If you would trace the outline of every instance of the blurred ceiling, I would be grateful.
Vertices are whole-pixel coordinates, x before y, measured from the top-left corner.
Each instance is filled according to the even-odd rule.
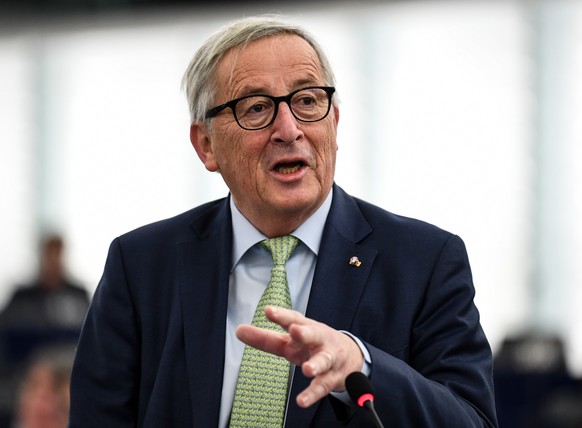
[[[190,7],[195,6],[199,6],[211,8],[220,8],[224,6],[235,6],[259,4],[263,4],[271,6],[289,5],[305,3],[309,3],[314,4],[314,0],[277,0],[276,2],[264,0],[221,0],[218,2],[210,0],[0,0],[0,13],[16,13],[39,14],[68,13],[108,11],[117,11],[136,10],[182,6]],[[315,0],[318,2],[324,2],[327,0]]]
[[[121,16],[125,17],[145,14],[149,15],[177,9],[199,10],[210,12],[219,12],[230,11],[234,8],[249,7],[260,7],[264,6],[270,8],[276,7],[326,4],[335,1],[334,7],[342,3],[349,3],[351,0],[245,0],[221,0],[217,1],[207,0],[0,0],[0,33],[5,33],[20,27],[34,27],[40,24],[57,22],[61,23],[76,19],[112,17]],[[366,0],[368,3],[381,0]]]

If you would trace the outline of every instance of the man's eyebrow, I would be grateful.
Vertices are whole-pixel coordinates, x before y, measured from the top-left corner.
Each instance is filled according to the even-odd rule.
[[[248,86],[244,86],[239,93],[239,97],[242,97],[250,95],[268,94],[269,92],[266,87],[261,86],[261,87]]]
[[[295,81],[295,82],[293,86],[294,88],[298,88],[318,85],[317,80],[314,78],[308,78],[302,79]]]
[[[263,86],[256,87],[249,85],[244,87],[243,87],[239,93],[238,97],[242,97],[252,95],[287,95],[285,94],[271,94],[269,89]],[[313,86],[318,85],[317,80],[313,78],[306,78],[295,81],[292,85],[290,92],[305,87]]]

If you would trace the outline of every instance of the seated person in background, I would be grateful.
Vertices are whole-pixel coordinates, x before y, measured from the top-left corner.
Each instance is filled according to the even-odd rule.
[[[45,348],[35,354],[27,368],[19,389],[17,402],[15,407],[13,428],[66,428],[68,423],[69,403],[69,391],[70,375],[74,351],[74,346],[57,346]]]

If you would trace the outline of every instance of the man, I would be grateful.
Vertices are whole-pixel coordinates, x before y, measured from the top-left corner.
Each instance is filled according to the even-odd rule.
[[[18,329],[32,333],[30,339],[37,338],[40,345],[59,339],[67,339],[76,341],[89,305],[89,296],[85,288],[73,281],[68,275],[64,261],[65,243],[63,238],[56,234],[50,234],[41,240],[38,275],[29,283],[17,287],[5,308],[0,314],[0,329],[5,328]],[[32,351],[35,343],[20,344]],[[28,355],[20,355],[21,360]]]
[[[192,60],[184,78],[192,119],[190,138],[206,169],[220,172],[230,190],[230,196],[201,206],[174,218],[140,228],[116,239],[111,245],[104,275],[96,292],[78,348],[71,389],[71,427],[178,427],[281,426],[292,427],[375,426],[369,414],[351,403],[345,392],[345,376],[357,370],[367,375],[376,388],[376,409],[386,427],[496,427],[490,348],[480,326],[469,265],[462,240],[427,223],[399,217],[350,196],[334,183],[339,109],[334,98],[334,75],[318,44],[298,26],[261,16],[236,22],[210,38]],[[270,380],[257,381],[264,364],[291,362],[290,369],[267,369],[272,378],[283,376],[284,385],[250,398],[239,390],[246,382],[250,394]],[[286,283],[293,310],[260,304],[272,283]],[[281,391],[289,398],[276,422],[248,422],[249,418],[272,418],[274,411],[257,415]],[[289,234],[295,248],[281,268],[272,243]],[[255,317],[265,317],[283,331],[255,327]],[[262,350],[251,364],[251,379],[246,379],[248,354],[255,352]],[[279,280],[269,279],[272,264],[284,271]],[[262,357],[275,354],[268,363]]]
[[[90,297],[85,288],[69,276],[65,264],[65,242],[62,236],[55,234],[48,234],[40,240],[39,251],[38,270],[32,279],[16,287],[7,304],[0,313],[0,366],[14,373],[38,348],[57,343],[76,343],[89,305]]]

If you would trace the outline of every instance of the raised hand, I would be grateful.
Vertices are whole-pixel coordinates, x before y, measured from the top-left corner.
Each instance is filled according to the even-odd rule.
[[[265,312],[268,319],[278,324],[285,329],[288,333],[280,333],[255,327],[250,325],[240,325],[236,331],[237,337],[246,344],[262,350],[285,358],[302,369],[303,374],[308,377],[313,378],[309,386],[297,396],[297,403],[300,407],[307,408],[333,391],[340,392],[345,390],[345,379],[347,375],[362,368],[363,362],[363,357],[359,347],[351,337],[324,324],[308,318],[298,312],[282,308],[267,306]]]

